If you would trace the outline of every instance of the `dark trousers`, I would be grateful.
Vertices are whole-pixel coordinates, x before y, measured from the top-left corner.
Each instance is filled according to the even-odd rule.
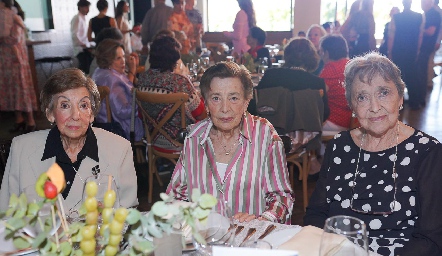
[[[425,52],[425,51],[420,53],[418,59],[417,63],[418,67],[417,71],[418,75],[418,80],[419,78],[417,89],[416,102],[421,105],[425,105],[425,100],[427,87],[428,73],[428,62],[432,53],[433,52]]]
[[[91,53],[88,49],[85,49],[76,56],[79,62],[79,67],[77,67],[85,73],[85,74],[89,74],[89,71],[90,65],[93,59],[93,55]]]
[[[419,78],[418,70],[418,66],[416,58],[416,53],[414,54],[401,53],[401,55],[393,55],[393,61],[398,67],[400,69],[402,78],[408,90],[409,98],[409,106],[416,107],[420,104],[419,89],[421,85]]]

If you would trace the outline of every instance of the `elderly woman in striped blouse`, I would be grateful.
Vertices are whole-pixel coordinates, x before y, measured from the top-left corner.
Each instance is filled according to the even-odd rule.
[[[202,76],[200,86],[202,95],[205,101],[208,118],[190,127],[189,133],[186,138],[181,156],[172,176],[167,192],[179,200],[188,200],[193,188],[199,188],[202,193],[209,193],[226,202],[240,222],[257,219],[290,224],[294,196],[289,182],[283,143],[271,124],[265,119],[253,116],[246,112],[252,93],[253,86],[250,75],[244,67],[231,62],[221,62],[209,68]]]

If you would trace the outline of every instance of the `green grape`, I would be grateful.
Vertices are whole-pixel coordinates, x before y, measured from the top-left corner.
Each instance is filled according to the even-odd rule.
[[[112,256],[116,255],[118,251],[118,247],[110,245],[108,245],[107,247],[106,245],[105,252],[105,256]]]
[[[110,229],[110,233],[113,234],[121,234],[123,227],[123,223],[121,223],[117,221],[114,219],[111,223],[109,229]]]
[[[100,228],[100,235],[103,236],[104,236],[105,232],[109,227],[109,225],[107,222],[106,224],[102,224]]]
[[[109,240],[108,245],[110,245],[118,247],[122,238],[122,235],[120,234],[112,234],[109,236]]]
[[[95,197],[97,193],[98,189],[98,187],[96,183],[97,182],[91,181],[89,182],[87,182],[86,187],[86,193],[88,197]]]
[[[94,239],[88,240],[84,240],[80,241],[80,249],[84,252],[82,253],[87,254],[94,253],[95,252],[96,242]]]
[[[111,208],[104,208],[102,211],[102,219],[104,224],[110,223],[112,219],[113,209]]]
[[[87,212],[86,217],[86,224],[89,225],[96,225],[98,221],[98,211],[96,210],[92,212]]]
[[[97,210],[97,207],[98,203],[95,197],[87,197],[84,203],[84,204],[86,208],[87,212],[92,212]]]
[[[128,210],[125,208],[118,208],[115,213],[114,220],[115,218],[118,222],[123,223],[124,223],[126,218],[128,214]]]
[[[93,226],[95,225],[86,225],[88,226],[84,226],[81,230],[81,234],[84,240],[90,240],[94,238],[96,232]]]
[[[116,200],[116,194],[114,190],[109,190],[105,192],[104,199],[103,198],[104,203],[104,207],[107,208],[112,208]]]

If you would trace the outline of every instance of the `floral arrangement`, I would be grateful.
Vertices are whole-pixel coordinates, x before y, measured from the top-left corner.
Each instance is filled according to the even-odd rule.
[[[185,223],[191,228],[193,237],[200,243],[205,243],[205,239],[197,232],[196,222],[206,220],[211,210],[217,203],[217,199],[209,194],[201,194],[197,188],[192,191],[191,202],[183,204],[175,204],[173,198],[164,193],[160,195],[163,201],[159,201],[154,204],[148,214],[144,215],[136,209],[128,209],[124,208],[112,209],[116,196],[115,191],[108,189],[104,197],[101,208],[95,197],[98,185],[94,182],[88,182],[85,189],[87,196],[79,212],[85,220],[68,224],[65,217],[60,193],[64,187],[64,174],[60,167],[52,166],[53,170],[42,174],[36,183],[36,191],[44,200],[37,202],[28,202],[25,193],[18,196],[13,194],[10,198],[9,204],[10,208],[5,212],[0,213],[0,219],[5,219],[5,238],[13,240],[14,246],[18,249],[24,249],[33,248],[38,249],[41,255],[147,255],[154,251],[154,243],[150,241],[145,237],[160,237],[171,232],[175,223]],[[34,238],[21,232],[26,226],[37,227],[41,230]],[[56,226],[57,215],[62,227],[62,232],[51,232]],[[51,214],[45,217],[39,214],[44,207],[51,209]],[[98,222],[100,214],[102,222]],[[127,227],[126,233],[122,231]]]

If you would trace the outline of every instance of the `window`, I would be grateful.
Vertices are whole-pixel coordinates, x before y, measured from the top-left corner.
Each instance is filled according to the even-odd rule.
[[[321,0],[321,24],[330,21],[338,20],[342,25],[346,19],[347,14],[355,0]],[[389,13],[392,7],[397,6],[402,11],[403,7],[402,0],[374,0],[373,12],[376,25],[375,30],[375,38],[379,39],[383,39],[383,34],[384,28],[386,23],[390,21]],[[422,10],[420,6],[420,1],[415,0],[412,4],[412,10],[416,12],[422,13]]]
[[[293,12],[294,0],[280,0],[276,1],[271,5],[269,0],[253,0],[254,9],[257,22],[257,26],[266,31],[291,31],[293,27]],[[232,31],[232,26],[237,13],[240,9],[237,0],[207,0],[208,31],[213,32]]]

